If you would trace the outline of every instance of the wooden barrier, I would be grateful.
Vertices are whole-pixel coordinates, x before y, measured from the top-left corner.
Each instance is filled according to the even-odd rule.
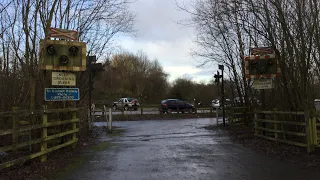
[[[226,110],[229,124],[244,124],[248,125],[252,122],[253,122],[254,117],[254,113],[253,112],[250,108],[243,106],[229,106],[231,107],[226,107]]]
[[[0,129],[0,136],[12,135],[12,141],[11,145],[0,146],[0,152],[13,153],[24,147],[39,144],[41,148],[35,149],[28,155],[21,157],[5,162],[1,162],[0,169],[6,168],[14,165],[22,163],[28,160],[40,157],[41,162],[47,161],[47,154],[51,152],[71,145],[74,147],[78,139],[76,134],[79,130],[77,124],[79,121],[76,114],[77,114],[78,108],[54,109],[47,109],[46,107],[41,111],[36,111],[32,112],[28,111],[20,111],[16,109],[11,112],[0,112],[0,117],[7,117],[12,118],[12,125],[11,129]],[[40,120],[37,124],[30,123],[19,127],[19,119],[26,116],[37,116]],[[28,131],[33,131],[40,132],[40,136],[36,136],[26,141],[19,141],[19,137],[22,133]],[[63,131],[56,134],[48,134],[48,130],[58,126],[65,126],[70,128],[63,128],[62,127]],[[70,115],[70,119],[50,119],[49,117],[55,114],[61,114],[64,113]],[[62,143],[48,146],[48,142],[51,140],[58,139],[64,138],[64,141],[61,140]],[[69,139],[66,137],[70,137]]]
[[[309,153],[314,151],[315,147],[319,147],[319,133],[318,128],[320,128],[320,123],[317,123],[317,117],[307,111],[303,112],[270,111],[255,111],[254,126],[255,132],[255,136],[266,139],[274,141],[288,144],[297,146],[306,147]],[[268,118],[264,119],[259,118],[259,114],[263,114]],[[283,116],[284,118],[279,119],[279,116]]]
[[[214,114],[212,108],[208,107],[205,107],[197,109],[179,109],[179,107],[178,107],[175,109],[162,110],[161,107],[157,106],[158,107],[148,107],[142,106],[141,108],[140,106],[140,111],[139,115],[159,115],[172,114],[176,115],[191,114],[195,114],[199,113],[204,114]],[[134,111],[130,111],[125,115],[135,115]]]

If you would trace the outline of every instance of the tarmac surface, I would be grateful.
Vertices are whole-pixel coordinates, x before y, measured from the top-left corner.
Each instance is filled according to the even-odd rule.
[[[75,179],[130,180],[203,180],[274,180],[278,179],[285,180],[315,180],[320,178],[320,172],[312,171],[296,164],[265,155],[261,152],[254,151],[232,141],[226,132],[218,128],[215,130],[207,130],[202,127],[209,125],[214,125],[217,119],[211,118],[206,119],[161,120],[151,121],[134,121],[114,122],[112,125],[118,127],[113,134],[106,134],[98,138],[99,144],[95,146],[81,151],[73,158],[69,165],[61,170],[53,179]],[[106,123],[95,123],[95,125],[102,126]]]
[[[155,108],[144,108],[142,113],[145,114],[160,114],[159,109]],[[139,107],[137,110],[132,110],[124,111],[123,110],[123,114],[127,115],[140,114],[141,114],[141,110]],[[199,109],[198,108],[197,113],[210,113],[212,112],[208,109]],[[102,110],[103,109],[96,109],[96,112],[94,113],[96,116],[100,116],[103,115]],[[121,115],[122,113],[121,111],[119,110],[112,110],[112,115]],[[212,113],[214,113],[217,111],[213,110]],[[106,110],[109,111],[109,108]],[[173,112],[171,113],[175,113],[177,112]]]

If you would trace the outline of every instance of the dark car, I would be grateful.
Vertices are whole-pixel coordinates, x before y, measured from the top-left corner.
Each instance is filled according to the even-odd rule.
[[[191,113],[196,111],[196,110],[195,106],[182,100],[176,99],[166,99],[161,102],[161,106],[160,109],[162,113],[170,113],[174,111],[176,112],[180,112],[182,113],[187,112]]]

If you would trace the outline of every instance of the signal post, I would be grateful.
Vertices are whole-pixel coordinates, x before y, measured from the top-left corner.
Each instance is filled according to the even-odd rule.
[[[262,105],[262,109],[264,110],[266,106],[265,97],[265,90],[274,88],[273,84],[273,80],[276,78],[280,77],[280,72],[281,74],[278,58],[279,53],[278,52],[275,48],[269,47],[258,47],[256,48],[250,48],[250,55],[244,57],[245,65],[245,77],[248,79],[252,79],[254,80],[253,84],[254,88],[260,91],[260,95]],[[263,127],[265,127],[265,123],[263,123]],[[259,117],[263,119],[266,117]],[[265,132],[262,133],[265,134]]]
[[[50,28],[50,32],[48,34],[48,39],[40,39],[40,69],[45,72],[50,71],[51,73],[50,85],[46,84],[44,98],[45,102],[50,101],[60,102],[73,101],[80,101],[80,94],[79,89],[76,82],[76,72],[86,71],[86,42],[78,42],[78,32],[76,31],[53,28]]]

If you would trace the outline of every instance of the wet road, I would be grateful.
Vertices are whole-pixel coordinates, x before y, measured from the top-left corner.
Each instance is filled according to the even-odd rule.
[[[150,180],[154,179],[158,180],[190,180],[252,180],[278,179],[287,180],[319,179],[320,173],[304,169],[297,164],[283,161],[273,157],[269,157],[264,154],[251,150],[231,141],[226,133],[219,129],[213,130],[207,130],[202,127],[204,126],[216,123],[216,119],[187,119],[183,120],[168,120],[146,121],[114,122],[113,126],[120,126],[123,130],[122,135],[105,136],[100,137],[101,144],[81,152],[72,161],[69,166],[60,171],[54,179],[92,179],[125,180]]]
[[[159,114],[159,110],[156,108],[145,108],[142,113],[145,114]],[[137,110],[133,110],[123,111],[124,114],[141,114],[141,110],[140,108]],[[197,113],[211,113],[211,111],[208,109],[199,109],[198,108]],[[121,115],[122,113],[121,111],[117,110],[112,110],[112,114],[115,115]],[[97,112],[95,112],[96,117],[97,116],[101,116],[103,113],[102,114],[101,109],[97,109]],[[212,113],[214,114],[215,112],[215,110],[213,110]],[[175,113],[177,112],[173,112],[171,113]]]

